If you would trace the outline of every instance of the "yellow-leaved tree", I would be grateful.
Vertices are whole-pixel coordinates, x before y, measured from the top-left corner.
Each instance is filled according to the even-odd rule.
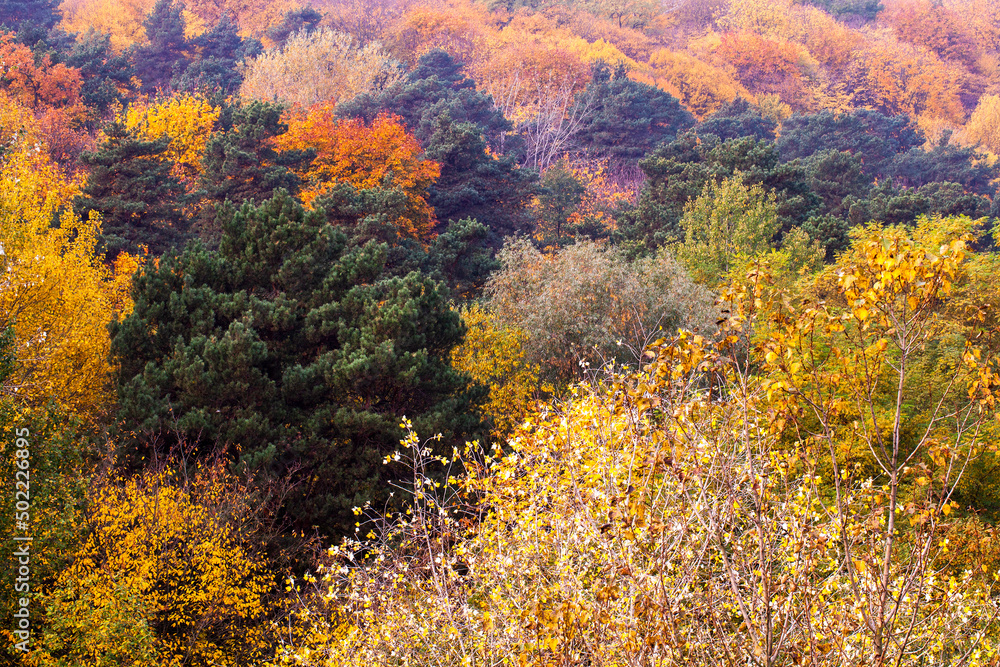
[[[30,113],[5,96],[0,96],[0,138],[6,148],[0,160],[0,267],[0,325],[14,325],[16,366],[13,375],[5,381],[1,390],[21,407],[38,407],[51,401],[71,414],[88,417],[104,410],[110,398],[108,351],[110,343],[107,324],[131,308],[127,290],[138,260],[125,254],[111,267],[105,266],[96,255],[100,221],[95,219],[80,220],[70,209],[71,200],[80,192],[81,180],[66,177],[48,156]]]
[[[217,465],[196,468],[183,473],[149,472],[131,479],[107,480],[92,493],[86,523],[87,530],[68,567],[43,599],[45,624],[35,649],[28,655],[28,664],[39,667],[70,665],[106,666],[155,664],[163,667],[244,665],[262,655],[272,578],[264,567],[252,526],[256,511],[251,496]]]
[[[166,149],[159,155],[159,159],[173,163],[172,174],[191,188],[203,171],[201,161],[205,146],[214,129],[221,110],[199,95],[183,94],[151,104],[132,104],[125,113],[124,121],[129,130],[136,132],[139,137],[146,140],[156,140],[166,136],[170,141]]]
[[[469,374],[474,381],[489,388],[489,396],[483,409],[491,420],[496,436],[503,437],[512,432],[530,411],[539,392],[547,390],[541,386],[539,366],[527,360],[524,345],[527,339],[527,334],[513,325],[502,323],[487,310],[480,306],[474,305],[462,312],[462,319],[468,330],[463,343],[452,351],[452,365]]]
[[[980,98],[978,105],[971,115],[964,129],[964,137],[965,141],[979,145],[994,155],[1000,155],[1000,95],[985,95]]]
[[[63,16],[62,27],[68,31],[83,34],[89,29],[109,35],[111,44],[117,51],[123,51],[131,46],[143,44],[147,41],[143,22],[154,7],[155,0],[130,0],[123,2],[116,0],[65,0],[60,7]]]
[[[99,219],[81,220],[70,211],[71,200],[79,192],[80,180],[65,176],[51,158],[31,113],[0,93],[0,143],[5,147],[0,160],[0,330],[7,332],[13,364],[0,383],[0,475],[9,481],[0,497],[0,531],[4,536],[0,562],[14,563],[14,530],[32,535],[31,582],[31,598],[64,566],[80,528],[79,508],[89,482],[85,469],[90,452],[83,434],[104,415],[111,400],[108,323],[132,307],[128,291],[137,260],[123,254],[112,268],[104,265],[96,253]],[[0,586],[8,602],[0,606],[1,635],[10,640],[16,596],[12,577]],[[31,453],[27,470],[14,466],[14,428],[27,437]],[[30,512],[24,510],[24,492],[30,492]]]

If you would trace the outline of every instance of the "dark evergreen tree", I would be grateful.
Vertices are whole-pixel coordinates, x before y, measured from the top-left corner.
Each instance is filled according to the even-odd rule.
[[[16,32],[29,27],[46,31],[54,27],[60,21],[61,16],[58,10],[60,4],[59,0],[0,0],[0,27]]]
[[[262,51],[262,44],[254,38],[243,39],[239,34],[237,25],[228,12],[224,12],[219,22],[209,30],[191,40],[190,47],[193,52],[191,62],[183,72],[173,80],[173,87],[178,90],[199,91],[224,99],[237,92],[244,78],[237,65],[245,59],[254,57]]]
[[[358,201],[328,215],[321,207],[309,212],[287,194],[281,193],[259,206],[225,207],[220,213],[223,236],[217,253],[196,244],[156,265],[147,264],[135,282],[135,311],[113,330],[112,355],[118,367],[120,414],[124,428],[144,435],[131,444],[131,453],[140,457],[179,438],[197,453],[225,450],[238,462],[269,477],[288,476],[295,485],[284,511],[295,527],[331,535],[350,532],[356,519],[351,509],[370,501],[380,508],[391,499],[389,481],[401,471],[382,465],[382,458],[397,448],[402,417],[410,418],[419,434],[443,434],[433,446],[445,451],[481,434],[477,405],[483,394],[450,366],[449,352],[463,336],[461,321],[438,283],[416,271],[402,275],[386,270],[387,244],[353,237],[367,213]]]
[[[183,6],[173,0],[157,0],[155,6],[143,23],[149,43],[135,50],[134,60],[137,73],[142,82],[142,92],[150,93],[168,86],[172,78],[184,71],[188,63],[186,52],[188,46],[185,34],[185,22],[182,14]]]
[[[576,142],[592,156],[612,159],[617,162],[635,162],[659,144],[673,140],[678,133],[693,126],[694,119],[673,96],[655,87],[629,79],[624,65],[619,65],[613,73],[602,62],[595,65],[592,83],[581,94],[581,104],[587,105],[590,110],[576,137]]]
[[[490,231],[483,224],[471,219],[460,220],[450,225],[426,247],[414,239],[402,236],[396,223],[407,212],[409,203],[406,193],[398,189],[376,188],[358,191],[348,184],[339,184],[315,203],[327,212],[327,218],[330,223],[349,231],[350,242],[357,245],[371,242],[385,245],[387,252],[384,270],[387,275],[404,276],[413,271],[419,271],[448,286],[455,300],[475,296],[498,265],[488,244]]]
[[[372,94],[363,94],[338,106],[337,115],[346,118],[360,118],[370,122],[381,113],[389,112],[400,116],[410,131],[414,133],[426,148],[426,140],[438,129],[438,117],[447,112],[451,123],[471,123],[477,126],[494,152],[501,152],[502,137],[512,130],[512,125],[495,106],[491,97],[476,90],[475,82],[463,74],[463,64],[441,49],[435,49],[423,55],[404,81],[388,89]]]
[[[312,158],[306,151],[290,151],[278,152],[271,147],[270,139],[287,131],[287,125],[281,121],[282,107],[276,104],[254,101],[244,105],[237,103],[224,105],[219,119],[220,131],[214,134],[207,143],[203,160],[204,172],[200,183],[204,196],[205,206],[200,216],[203,232],[217,236],[219,229],[211,229],[215,216],[215,206],[228,201],[239,204],[249,200],[260,202],[271,197],[277,187],[296,192],[299,182],[290,167]]]
[[[782,159],[787,161],[799,158],[805,158],[824,150],[845,151],[859,158],[864,166],[864,172],[869,179],[882,178],[888,175],[893,168],[892,164],[897,154],[904,153],[924,144],[924,137],[907,116],[887,116],[876,111],[857,109],[851,112],[837,115],[829,111],[812,114],[795,114],[783,122],[781,134],[776,143]]]
[[[992,195],[996,189],[990,183],[1000,175],[1000,170],[995,166],[991,167],[977,149],[949,144],[947,135],[941,143],[929,151],[915,148],[896,156],[890,167],[890,174],[896,183],[909,187],[917,187],[936,182],[958,182],[967,191],[982,195]]]
[[[914,223],[919,216],[937,214],[946,216],[965,215],[975,218],[989,216],[992,204],[987,197],[967,192],[961,184],[946,182],[929,183],[917,188],[898,187],[891,181],[885,181],[872,188],[867,198],[846,198],[845,205],[849,208],[847,216],[851,225],[858,225],[873,221],[893,225]]]
[[[317,28],[323,17],[321,13],[309,6],[288,11],[279,23],[268,28],[267,37],[279,48],[283,48],[288,39],[293,35],[300,32],[311,33]]]
[[[436,118],[437,127],[425,144],[427,157],[441,164],[441,175],[429,189],[428,201],[432,205],[439,220],[446,223],[469,218],[478,220],[489,226],[492,246],[500,247],[505,237],[529,231],[531,223],[527,208],[536,189],[537,176],[535,172],[520,169],[512,155],[488,156],[486,142],[478,126],[470,122],[454,123],[446,111]]]
[[[811,4],[823,9],[841,21],[853,25],[859,25],[873,21],[877,18],[878,13],[884,9],[881,0],[806,0]]]
[[[423,55],[405,81],[379,93],[362,95],[339,106],[337,112],[340,117],[355,117],[370,122],[382,112],[398,114],[424,148],[428,157],[441,163],[441,175],[429,193],[429,200],[444,230],[449,222],[472,218],[488,226],[491,233],[491,243],[498,247],[505,236],[529,230],[531,222],[526,208],[536,190],[537,174],[517,167],[517,152],[505,135],[511,130],[511,125],[494,106],[492,98],[477,91],[474,82],[462,75],[462,65],[441,49]]]
[[[772,120],[761,115],[760,110],[742,98],[737,98],[709,116],[696,127],[696,132],[699,136],[714,135],[723,140],[750,137],[760,140],[774,141],[776,134],[776,123]]]
[[[664,244],[683,239],[680,221],[686,204],[701,193],[709,179],[719,181],[739,173],[747,184],[760,184],[765,190],[775,193],[779,218],[782,223],[782,234],[798,226],[819,212],[822,202],[808,185],[806,170],[798,163],[781,163],[774,143],[746,137],[721,142],[712,134],[700,139],[694,132],[687,132],[673,142],[661,146],[639,163],[647,178],[637,206],[622,213],[616,238],[632,246],[634,252],[649,252]]]
[[[476,297],[480,294],[491,274],[500,268],[500,264],[493,256],[489,246],[489,228],[475,220],[468,218],[451,223],[448,228],[434,239],[428,249],[425,272],[451,287],[453,299],[464,300]]]
[[[844,204],[846,198],[862,199],[866,197],[872,182],[863,172],[863,164],[859,158],[845,151],[825,150],[799,161],[808,175],[807,181],[811,190],[822,199],[821,214],[842,217],[848,213],[849,205]]]
[[[81,91],[81,97],[84,103],[95,109],[102,115],[116,102],[124,104],[127,98],[125,92],[136,73],[128,53],[116,54],[111,47],[109,35],[90,30],[78,39],[65,59],[66,65],[80,69],[83,80]]]
[[[122,122],[113,122],[105,128],[106,140],[93,152],[83,152],[80,161],[91,169],[81,196],[74,201],[74,208],[83,217],[95,212],[102,216],[102,241],[106,255],[113,257],[122,251],[136,252],[144,244],[152,254],[158,255],[185,240],[189,226],[180,209],[188,202],[184,187],[171,174],[172,163],[160,157],[170,141],[166,138],[150,141],[143,140],[128,131]]]
[[[573,240],[572,230],[568,229],[568,220],[581,204],[587,189],[574,175],[565,162],[560,161],[547,169],[541,179],[541,188],[537,198],[537,214],[541,227],[555,237],[545,239],[544,243],[567,243]]]
[[[435,80],[444,87],[453,91],[466,89],[475,90],[476,86],[473,80],[465,76],[463,71],[464,65],[443,49],[438,48],[428,52],[421,57],[406,78],[411,82]],[[475,105],[465,105],[471,107]]]

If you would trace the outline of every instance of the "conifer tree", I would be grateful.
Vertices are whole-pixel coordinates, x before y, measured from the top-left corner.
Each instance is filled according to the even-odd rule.
[[[143,83],[143,92],[149,93],[166,87],[173,77],[183,72],[189,62],[186,53],[188,45],[185,35],[185,22],[182,14],[183,6],[171,0],[157,0],[156,5],[143,23],[149,43],[136,51],[135,58],[136,70]]]
[[[181,210],[188,200],[183,186],[171,173],[172,163],[161,158],[169,143],[168,136],[152,141],[143,140],[128,131],[123,123],[113,122],[105,128],[106,141],[95,151],[82,153],[80,160],[92,169],[81,196],[74,201],[74,208],[84,218],[92,212],[101,214],[104,250],[110,258],[122,251],[135,252],[144,244],[152,254],[159,254],[183,240],[189,228]]]
[[[114,102],[125,104],[131,86],[131,82],[136,73],[135,68],[128,53],[116,54],[111,46],[110,35],[89,31],[77,39],[64,61],[68,66],[78,68],[83,78],[80,96],[84,103],[104,114]]]
[[[635,162],[659,144],[673,139],[680,132],[694,125],[694,119],[673,96],[655,87],[629,79],[624,65],[620,65],[612,72],[603,62],[594,66],[593,81],[581,95],[588,99],[592,110],[576,137],[579,144],[593,156],[609,158],[619,162]]]
[[[0,0],[0,25],[14,31],[30,26],[50,30],[61,18],[58,9],[60,3],[59,0]]]
[[[207,143],[203,160],[203,176],[200,184],[203,191],[205,204],[200,220],[210,227],[215,219],[215,207],[227,200],[236,204],[249,200],[260,202],[271,197],[276,188],[284,188],[295,193],[300,181],[289,168],[312,157],[310,152],[298,150],[277,152],[268,140],[287,131],[287,125],[280,120],[283,108],[276,104],[254,101],[247,104],[228,104],[224,106],[219,121],[221,131],[212,136]]]
[[[239,35],[238,26],[229,13],[224,12],[218,23],[209,30],[191,40],[190,46],[194,52],[194,57],[183,73],[174,79],[173,87],[179,90],[198,90],[217,95],[224,98],[235,93],[243,82],[243,76],[237,65],[246,58],[254,57],[262,51],[262,45],[258,40],[251,38],[245,39]]]
[[[140,457],[179,439],[198,452],[225,450],[237,461],[269,476],[290,477],[296,488],[286,507],[289,520],[306,531],[315,525],[328,534],[352,530],[355,520],[352,508],[371,501],[381,508],[389,499],[388,483],[396,472],[381,461],[398,446],[404,416],[424,432],[443,434],[437,446],[446,451],[475,437],[480,427],[476,403],[481,397],[449,363],[450,350],[462,340],[463,328],[441,285],[420,272],[390,267],[391,246],[367,235],[368,222],[380,216],[370,195],[353,196],[345,189],[329,211],[319,207],[309,212],[285,192],[258,206],[224,207],[220,213],[223,236],[217,253],[197,244],[144,269],[136,283],[134,312],[114,329],[113,355],[120,368],[118,383],[122,420],[143,435],[131,450]]]
[[[279,23],[267,29],[267,37],[279,48],[283,48],[288,39],[293,35],[300,32],[308,34],[313,32],[324,17],[321,13],[309,6],[288,11]]]

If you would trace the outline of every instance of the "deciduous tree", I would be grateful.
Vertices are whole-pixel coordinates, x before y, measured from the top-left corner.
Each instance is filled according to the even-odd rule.
[[[107,324],[130,308],[127,290],[134,264],[127,256],[112,269],[103,264],[95,252],[101,225],[97,218],[80,218],[68,210],[81,185],[79,181],[67,179],[46,154],[43,141],[29,114],[7,99],[0,97],[0,135],[5,146],[0,173],[0,263],[4,267],[0,284],[0,322],[14,325],[16,365],[13,374],[3,384],[3,394],[25,407],[39,407],[51,402],[69,415],[97,419],[106,408],[109,396],[107,351],[110,343],[106,330]]]
[[[218,121],[221,110],[213,106],[204,98],[188,94],[175,96],[154,104],[133,104],[126,112],[124,122],[127,129],[141,139],[147,141],[156,141],[167,138],[167,145],[159,154],[159,159],[169,164],[174,177],[189,187],[193,186],[203,172],[202,159],[206,145]]]
[[[433,210],[427,202],[427,191],[440,174],[440,167],[431,160],[423,159],[423,151],[413,136],[408,133],[396,117],[381,114],[370,126],[357,119],[336,120],[332,103],[315,106],[305,116],[289,118],[289,131],[274,138],[276,145],[283,150],[313,150],[316,156],[311,163],[300,168],[297,173],[304,183],[300,196],[307,206],[339,183],[347,183],[360,190],[377,187],[401,189],[405,194],[408,204],[405,216],[396,221],[402,234],[427,241],[436,223]]]
[[[645,344],[662,336],[672,336],[678,326],[709,332],[714,326],[713,297],[708,290],[692,283],[685,270],[665,251],[645,260],[628,262],[613,248],[602,248],[589,241],[579,241],[550,254],[542,254],[528,240],[511,240],[500,253],[501,268],[487,283],[488,307],[500,323],[513,326],[527,334],[524,344],[527,360],[540,366],[542,377],[562,385],[587,375],[589,366],[596,368],[612,360],[626,364],[639,362]]]
[[[46,622],[27,664],[43,667],[65,664],[66,659],[96,665],[132,664],[149,661],[164,665],[238,665],[267,656],[266,625],[273,578],[264,565],[257,530],[261,508],[252,504],[253,495],[229,478],[220,465],[175,472],[148,472],[131,479],[108,479],[93,491],[86,518],[87,531],[73,555],[72,563],[60,573],[52,588],[41,601]]]
[[[377,92],[400,80],[400,74],[396,64],[377,42],[360,45],[352,36],[321,28],[311,33],[302,32],[289,38],[281,49],[269,49],[246,64],[240,95],[246,100],[276,101],[307,107],[322,102],[338,103],[352,98],[362,93]]]

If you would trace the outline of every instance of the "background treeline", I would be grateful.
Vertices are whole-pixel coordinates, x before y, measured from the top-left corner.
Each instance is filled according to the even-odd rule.
[[[28,665],[467,664],[857,664],[988,664],[997,658],[996,366],[995,220],[1000,214],[1000,10],[993,1],[850,1],[339,2],[0,0],[0,428],[32,431],[32,652],[3,651],[3,660]],[[9,640],[15,597],[11,578],[0,580],[0,634]],[[0,508],[4,535],[15,532],[12,485]],[[8,447],[0,467],[13,480]]]

